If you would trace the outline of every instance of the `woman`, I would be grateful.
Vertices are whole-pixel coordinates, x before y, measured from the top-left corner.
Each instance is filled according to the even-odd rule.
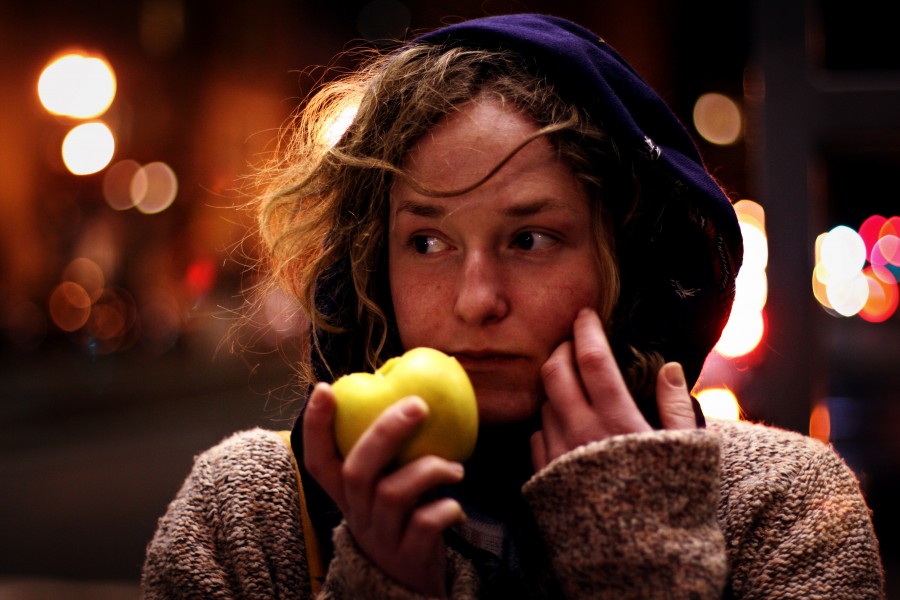
[[[201,456],[151,542],[143,576],[146,596],[273,597],[473,597],[802,597],[869,598],[883,595],[881,563],[867,508],[852,473],[828,447],[797,434],[745,423],[705,423],[688,393],[728,317],[743,247],[731,204],[707,171],[688,135],[658,96],[597,36],[567,21],[538,15],[512,15],[471,21],[435,31],[370,64],[357,75],[322,92],[306,110],[293,145],[281,162],[260,213],[273,279],[294,292],[313,324],[306,378],[312,390],[291,436],[302,482],[305,512],[300,510],[290,451],[272,431],[241,432]],[[369,370],[406,349],[423,344],[457,356],[473,380],[482,424],[475,454],[463,466],[431,455],[394,470],[391,458],[428,415],[422,399],[410,397],[386,410],[345,458],[334,450],[334,399],[328,382],[347,372]],[[359,105],[352,124],[333,146],[328,131],[346,100]]]

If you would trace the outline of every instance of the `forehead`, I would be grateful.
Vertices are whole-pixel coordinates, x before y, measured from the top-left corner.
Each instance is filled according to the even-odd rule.
[[[451,214],[475,212],[494,223],[492,215],[500,215],[505,219],[525,219],[538,214],[546,215],[566,213],[582,215],[587,220],[590,201],[584,184],[560,157],[547,137],[539,134],[539,127],[521,112],[496,100],[472,101],[444,119],[415,144],[404,163],[404,170],[409,177],[396,180],[391,191],[391,219],[401,214],[441,219]]]
[[[446,116],[412,146],[403,164],[404,171],[430,188],[439,182],[442,190],[465,187],[485,177],[503,161],[509,159],[503,170],[508,175],[537,166],[553,157],[554,151],[546,136],[539,136],[517,152],[517,149],[540,129],[529,117],[511,105],[489,97],[481,97],[460,106],[458,110]]]

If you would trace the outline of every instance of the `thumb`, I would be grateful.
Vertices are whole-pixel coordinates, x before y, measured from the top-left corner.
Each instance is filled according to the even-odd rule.
[[[671,362],[665,364],[660,370],[657,377],[656,396],[660,419],[663,429],[687,429],[696,428],[697,422],[691,397],[687,388],[683,370],[680,364],[676,362]]]

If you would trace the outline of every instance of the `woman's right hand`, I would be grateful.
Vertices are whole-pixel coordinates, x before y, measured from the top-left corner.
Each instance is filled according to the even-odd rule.
[[[338,453],[334,435],[335,398],[330,384],[318,383],[310,396],[303,423],[305,467],[337,504],[357,544],[370,560],[392,578],[414,591],[430,596],[445,597],[446,548],[443,539],[444,530],[463,521],[465,517],[459,502],[449,498],[429,499],[424,497],[437,486],[458,483],[463,477],[463,465],[434,456],[425,456],[391,471],[394,457],[427,416],[429,406],[418,397],[408,397],[390,406],[377,418],[343,460]]]

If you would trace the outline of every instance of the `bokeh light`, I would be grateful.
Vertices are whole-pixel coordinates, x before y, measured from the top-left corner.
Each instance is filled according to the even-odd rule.
[[[209,259],[198,259],[193,261],[189,264],[185,274],[185,286],[190,294],[195,298],[204,296],[211,290],[216,280],[217,273],[215,263]]]
[[[862,271],[869,288],[867,298],[865,303],[859,311],[860,318],[873,323],[879,323],[885,321],[897,310],[900,297],[897,282],[892,280],[889,272],[884,268],[876,266],[869,266]],[[880,270],[882,274],[876,274]]]
[[[72,332],[76,331],[85,325],[90,317],[91,307],[91,300],[89,294],[77,283],[70,281],[64,281],[55,288],[50,297],[49,310],[53,323],[63,331]]]
[[[862,309],[868,299],[869,289],[867,280],[860,271],[851,277],[828,281],[826,289],[826,295],[829,303],[835,312],[843,316],[848,317],[855,315]]]
[[[820,251],[820,260],[833,280],[847,281],[853,278],[860,272],[866,261],[866,248],[865,243],[859,234],[849,227],[841,225],[834,228],[822,239]]]
[[[104,174],[103,187],[104,199],[110,207],[120,211],[135,207],[135,200],[131,192],[132,181],[141,167],[139,163],[133,160],[127,159],[115,163],[108,168]]]
[[[768,242],[764,229],[752,222],[745,221],[739,212],[740,227],[744,242],[744,259],[741,269],[756,272],[764,272],[767,267],[768,261]]]
[[[703,413],[705,417],[713,419],[728,420],[740,420],[741,416],[741,410],[737,399],[734,393],[730,390],[723,388],[708,388],[697,393],[696,398],[701,407]]]
[[[95,302],[100,296],[106,284],[104,273],[99,265],[91,259],[84,257],[79,257],[70,262],[63,270],[62,280],[77,283],[88,295],[92,302]]]
[[[106,124],[98,121],[77,125],[65,137],[62,146],[62,155],[64,163],[70,172],[77,175],[89,175],[100,171],[108,165],[115,153],[115,140],[112,132]]]
[[[260,329],[266,342],[273,346],[277,346],[281,340],[297,336],[303,331],[306,324],[296,300],[290,295],[280,288],[273,288],[268,290],[260,307],[260,312],[257,316]]]
[[[892,235],[893,236],[900,236],[900,216],[893,216],[886,220],[886,222],[882,226],[879,233],[880,237]]]
[[[813,408],[810,414],[809,427],[809,433],[810,437],[817,439],[825,443],[830,442],[831,432],[831,417],[830,412],[826,403],[817,403]]]
[[[740,138],[743,125],[742,111],[735,101],[725,95],[717,93],[708,93],[699,97],[695,104],[693,111],[693,119],[696,130],[705,140],[718,145],[729,145],[734,143]]]
[[[77,53],[69,53],[57,58],[45,67],[38,80],[38,95],[43,105],[50,113],[82,119],[91,119],[103,114],[113,102],[116,92],[116,79],[113,69],[104,58]]]
[[[866,251],[866,256],[870,255],[873,248],[880,236],[881,229],[887,221],[886,217],[879,215],[873,215],[864,220],[859,229],[858,232],[864,242]]]
[[[751,353],[760,343],[765,333],[765,323],[764,312],[768,290],[766,271],[768,260],[768,245],[765,229],[765,217],[763,207],[752,200],[744,199],[735,203],[734,207],[738,217],[744,241],[744,260],[736,280],[736,294],[730,317],[715,348],[717,353],[727,358],[734,358]]]
[[[733,311],[732,316],[727,323],[715,348],[718,353],[729,358],[741,356],[752,352],[762,339],[765,330],[763,314],[758,311],[737,312]]]
[[[867,322],[878,323],[888,320],[897,310],[898,278],[900,274],[900,238],[896,235],[900,227],[900,217],[894,216],[889,218],[879,215],[872,215],[864,220],[857,232],[847,225],[840,225],[817,237],[815,245],[815,263],[812,279],[812,290],[815,298],[826,311],[835,316],[846,317],[858,316]]]
[[[157,214],[169,208],[178,194],[178,180],[172,168],[164,162],[153,162],[144,166],[134,173],[130,185],[131,194],[138,211],[147,214]]]
[[[764,270],[741,269],[736,280],[736,287],[738,291],[735,298],[736,310],[742,313],[747,312],[756,312],[761,313],[766,305],[768,290],[768,282],[766,274]]]
[[[894,266],[900,266],[900,238],[893,234],[889,234],[879,238],[872,248],[870,255],[870,260],[871,264],[883,267]]]
[[[825,268],[821,263],[817,263],[814,268],[812,280],[812,287],[814,296],[819,303],[826,309],[833,310],[833,308],[828,300],[827,293],[827,284],[829,277]]]
[[[83,333],[86,337],[86,341],[92,353],[104,355],[129,348],[137,338],[139,333],[137,308],[131,295],[123,289],[115,287],[106,287],[91,309],[89,318],[85,324]]]

